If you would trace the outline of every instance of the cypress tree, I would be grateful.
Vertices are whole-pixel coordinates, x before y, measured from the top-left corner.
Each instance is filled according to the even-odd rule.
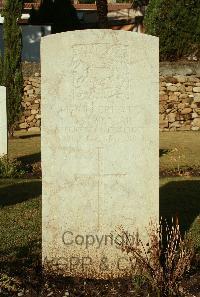
[[[13,136],[13,134],[21,113],[21,103],[23,91],[23,81],[21,61],[22,43],[22,38],[21,29],[17,22],[20,18],[22,13],[23,4],[23,0],[5,0],[4,3],[3,13],[4,21],[3,29],[4,43],[3,73],[3,83],[7,89],[7,105],[8,127],[9,136]]]
[[[1,50],[0,52],[0,87],[3,83],[3,63],[2,59]]]

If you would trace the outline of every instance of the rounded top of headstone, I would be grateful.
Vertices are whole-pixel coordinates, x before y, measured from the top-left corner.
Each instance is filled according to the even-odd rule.
[[[52,40],[59,42],[66,41],[67,39],[68,44],[79,44],[81,45],[86,44],[101,43],[112,44],[122,42],[123,44],[127,44],[136,41],[141,41],[150,42],[155,41],[160,39],[157,37],[145,34],[138,34],[137,32],[133,32],[121,30],[103,29],[88,29],[86,30],[80,30],[64,32],[50,35],[43,37],[42,38],[42,43],[45,42],[52,42]]]

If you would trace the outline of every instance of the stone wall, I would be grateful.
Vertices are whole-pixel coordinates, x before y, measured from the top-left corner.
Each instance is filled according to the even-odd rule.
[[[194,76],[195,75],[185,76],[178,75],[176,76],[160,76],[160,131],[191,130],[195,131],[200,130],[200,77]]]
[[[24,77],[24,95],[22,101],[23,110],[23,114],[19,123],[19,129],[24,129],[29,131],[38,132],[40,131],[41,118],[40,103],[41,99],[40,82],[41,78],[40,77],[40,73],[36,72],[33,76],[28,77]]]
[[[198,72],[200,68],[192,64],[177,67],[177,63],[173,68],[168,65],[166,66],[161,63],[160,68],[160,131],[166,131],[191,130],[195,131],[200,130],[200,72]],[[22,117],[19,124],[19,129],[25,129],[29,131],[40,131],[41,116],[40,107],[41,94],[40,93],[40,66],[37,64],[31,66],[28,62],[23,69],[24,73],[24,94],[22,103],[24,110]]]

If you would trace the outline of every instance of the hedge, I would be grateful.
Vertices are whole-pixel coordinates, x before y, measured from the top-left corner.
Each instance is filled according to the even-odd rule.
[[[188,55],[195,54],[199,53],[200,45],[200,1],[194,0],[150,0],[145,16],[144,22],[147,34],[158,36],[160,39],[160,56],[161,60],[174,59],[180,58]]]

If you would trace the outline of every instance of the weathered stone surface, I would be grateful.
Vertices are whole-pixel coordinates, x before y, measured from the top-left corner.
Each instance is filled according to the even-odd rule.
[[[176,117],[176,113],[172,113],[168,114],[166,119],[170,122],[170,123],[175,121]]]
[[[29,126],[28,125],[25,121],[24,123],[19,124],[19,128],[24,129],[25,129]]]
[[[183,108],[185,109],[181,110],[181,114],[188,114],[192,112],[192,109],[190,108]]]
[[[162,105],[160,105],[159,108],[159,113],[161,114],[165,112],[166,108],[166,106]]]
[[[193,91],[193,87],[191,86],[187,86],[186,88],[186,92],[192,92]]]
[[[193,113],[192,114],[192,118],[196,118],[200,116],[195,112]]]
[[[174,121],[176,122],[170,123],[170,128],[174,127],[177,128],[181,127],[181,125],[179,121]]]
[[[200,129],[200,127],[192,127],[191,130],[195,131],[199,131]]]
[[[26,126],[26,130],[27,129],[34,126],[38,128],[38,124],[36,116],[40,111],[40,102],[41,98],[40,83],[40,73],[36,73],[32,76],[24,78],[24,94],[22,103],[21,103],[24,108],[24,110],[23,115],[19,122],[20,124],[26,123],[22,127]],[[20,126],[17,128],[22,129]]]
[[[180,99],[184,99],[188,97],[188,94],[181,94],[180,97]]]
[[[162,89],[159,93],[160,96],[162,96],[166,94],[166,91],[162,91]]]
[[[0,87],[0,157],[3,155],[7,155],[7,149],[8,151],[7,144],[7,136],[8,138],[7,131],[7,118],[6,101],[6,88],[1,86]]]
[[[197,82],[198,84],[199,80],[196,76],[189,76],[188,79],[189,82]]]
[[[196,103],[192,103],[191,106],[192,109],[196,109],[197,108],[197,104]]]
[[[192,123],[193,127],[194,126],[200,127],[200,118],[195,118]]]
[[[24,91],[28,91],[32,89],[32,86],[30,85],[26,85],[26,88],[25,86]]]
[[[177,90],[179,89],[175,86],[171,85],[167,87],[167,90],[173,92],[179,91]]]
[[[162,95],[160,95],[160,99],[159,97],[160,101],[164,101],[168,100],[168,95],[166,94]]]
[[[31,114],[34,115],[38,113],[38,110],[33,110],[35,109],[31,110]]]
[[[194,87],[193,90],[193,92],[198,93],[200,93],[200,87]]]
[[[30,122],[34,120],[34,115],[29,116],[26,120],[28,121],[26,122]]]
[[[132,234],[138,232],[145,243],[147,239],[146,228],[151,217],[158,221],[159,208],[158,203],[158,166],[159,162],[158,153],[158,88],[159,78],[158,39],[144,34],[135,34],[131,32],[107,30],[84,30],[53,35],[43,38],[41,48],[42,74],[42,146],[43,182],[43,260],[50,261],[59,260],[61,264],[69,264],[72,259],[78,259],[79,263],[73,267],[60,265],[66,275],[76,275],[101,278],[116,277],[124,274],[123,266],[129,274],[129,261],[115,244],[105,244],[105,235],[116,237],[120,232],[120,226]],[[68,241],[74,240],[78,233],[84,239],[88,236],[96,241],[88,246],[78,244],[74,241],[67,245]],[[104,238],[99,248],[95,237]],[[83,259],[89,259],[90,264],[83,268]],[[108,265],[106,269],[101,269],[104,259]]]
[[[174,76],[177,80],[178,82],[182,83],[186,82],[186,76],[185,76],[177,75],[179,76]]]
[[[40,132],[40,128],[38,127],[32,127],[27,130],[30,132]]]
[[[178,101],[178,97],[174,94],[172,95],[170,95],[169,98],[170,101]]]
[[[170,125],[169,124],[168,120],[160,120],[160,121],[159,125],[161,129],[166,128]]]
[[[195,102],[200,102],[200,93],[199,95],[198,93],[194,95],[194,102],[197,103]]]
[[[35,117],[37,119],[41,119],[41,114],[36,114]]]
[[[28,91],[27,89],[27,93],[29,96],[33,94],[34,92],[34,90],[33,89],[29,89]]]

